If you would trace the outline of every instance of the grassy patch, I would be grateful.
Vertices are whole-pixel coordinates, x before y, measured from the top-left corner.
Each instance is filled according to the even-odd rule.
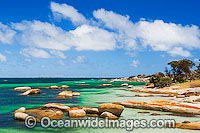
[[[200,87],[200,80],[193,80],[191,83],[190,81],[183,83],[178,83],[174,85],[179,86],[181,87],[179,89],[189,88],[194,87]]]

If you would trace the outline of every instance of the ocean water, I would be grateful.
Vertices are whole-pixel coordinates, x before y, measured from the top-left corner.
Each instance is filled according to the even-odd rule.
[[[114,128],[110,129],[104,128],[99,128],[95,129],[91,128],[45,128],[38,126],[32,129],[25,128],[24,122],[16,121],[13,117],[13,111],[21,107],[24,107],[28,109],[42,106],[47,103],[59,103],[67,105],[74,105],[96,107],[102,103],[111,103],[115,101],[128,101],[126,100],[135,101],[157,100],[161,100],[161,97],[133,97],[137,93],[123,90],[123,87],[118,86],[125,82],[113,82],[113,87],[99,87],[98,85],[111,82],[103,81],[99,79],[89,79],[67,78],[19,78],[10,78],[8,79],[0,79],[0,132],[61,132],[61,131],[65,132],[70,131],[79,133],[86,132],[117,132],[127,132],[126,129],[118,129]],[[145,119],[149,120],[154,119],[174,119],[178,122],[186,121],[200,121],[200,116],[183,116],[167,112],[150,111],[148,112],[154,113],[158,113],[162,115],[156,116],[151,116],[148,114],[140,114],[137,112],[145,110],[125,108],[120,119]],[[22,91],[14,91],[13,88],[21,86],[30,86],[33,88],[40,88],[42,93],[38,95],[26,96],[19,95]],[[179,132],[183,133],[192,132],[199,132],[197,131],[186,130],[180,129],[135,129],[131,132],[167,132],[165,133],[174,132]],[[81,93],[81,97],[76,97],[64,99],[58,99],[56,98],[59,92],[64,90],[77,91]],[[71,87],[67,89],[46,89],[41,87],[47,86],[51,86],[54,85],[60,86],[63,85],[68,85]],[[128,82],[136,87],[146,84],[139,82]],[[169,98],[162,97],[162,100],[164,99],[168,100]],[[79,85],[81,84],[89,84],[87,85]]]

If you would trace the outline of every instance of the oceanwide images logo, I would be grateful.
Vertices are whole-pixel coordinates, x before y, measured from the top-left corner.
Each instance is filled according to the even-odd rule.
[[[131,131],[138,128],[175,128],[176,122],[174,119],[152,119],[148,121],[145,119],[124,119],[116,120],[102,119],[89,117],[86,119],[68,119],[62,120],[64,119],[58,120],[52,120],[48,117],[43,117],[39,123],[41,127],[46,128],[120,128],[128,130],[126,131]],[[25,121],[25,126],[28,128],[34,128],[37,124],[36,118],[32,116],[28,116]]]

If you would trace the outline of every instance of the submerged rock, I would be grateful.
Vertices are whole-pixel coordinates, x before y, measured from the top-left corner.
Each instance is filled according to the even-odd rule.
[[[109,112],[119,117],[123,111],[124,110],[124,106],[119,105],[115,104],[100,104],[98,108],[100,114],[104,112]]]
[[[30,90],[29,90],[21,94],[22,95],[27,95],[40,94],[40,89],[32,89]]]
[[[78,84],[81,85],[90,85],[88,84]]]
[[[24,91],[31,90],[31,87],[17,87],[15,88],[14,89],[14,90],[19,91]]]
[[[104,112],[99,116],[102,118],[114,119],[118,119],[118,117],[109,112]]]
[[[70,107],[67,106],[63,104],[55,103],[47,103],[49,104],[45,104],[42,108],[54,108],[59,109],[66,112],[69,111]]]
[[[155,116],[156,115],[161,115],[157,113],[155,113],[150,114]]]
[[[151,113],[147,111],[142,111],[144,112],[137,112],[140,113]]]
[[[82,109],[88,114],[98,114],[99,113],[98,108],[90,107],[83,107]]]
[[[101,84],[103,85],[98,85],[101,86],[113,86],[113,84]]]
[[[151,97],[155,95],[144,94],[142,93],[138,93],[134,96],[141,97]]]
[[[70,108],[69,111],[69,117],[72,118],[77,118],[86,116],[86,112],[82,109],[74,107],[75,108]]]

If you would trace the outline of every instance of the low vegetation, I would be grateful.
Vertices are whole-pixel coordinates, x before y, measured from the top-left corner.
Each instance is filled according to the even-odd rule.
[[[154,87],[158,87],[160,88],[169,86],[172,84],[178,84],[183,83],[181,86],[181,88],[187,86],[188,88],[193,87],[199,87],[200,85],[200,67],[200,63],[197,65],[195,65],[195,63],[190,60],[186,59],[181,59],[183,60],[173,61],[172,61],[167,64],[171,66],[170,67],[169,71],[167,67],[165,67],[165,74],[161,72],[146,76],[147,75],[139,75],[136,77],[143,78],[149,78],[150,83],[154,84]],[[196,69],[192,70],[193,66],[194,67],[196,66]],[[132,78],[135,76],[132,76],[128,78]],[[200,62],[200,58],[199,61]],[[193,81],[194,80],[196,81]]]

